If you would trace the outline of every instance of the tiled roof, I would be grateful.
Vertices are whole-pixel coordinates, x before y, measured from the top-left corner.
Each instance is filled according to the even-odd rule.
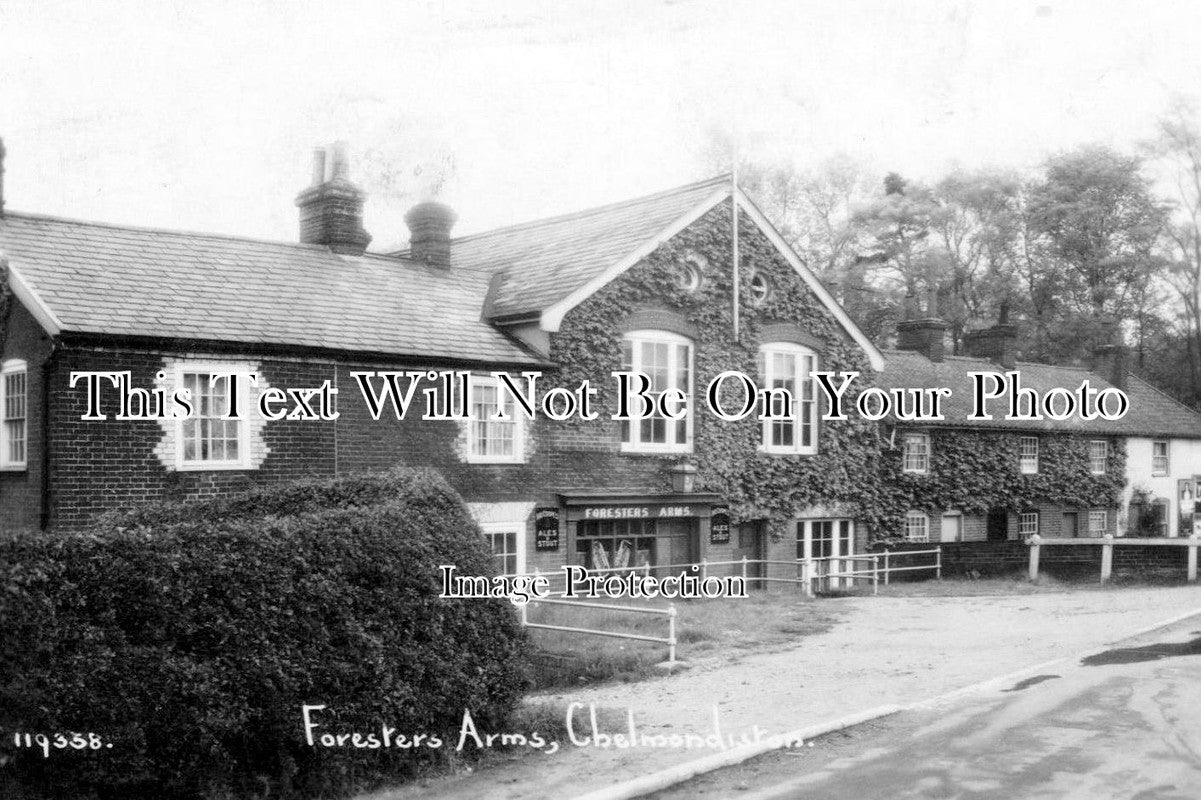
[[[537,364],[539,359],[480,317],[491,274],[460,264],[447,271],[388,256],[340,256],[321,246],[262,241],[214,235],[112,226],[9,212],[0,221],[0,249],[23,280],[58,319],[64,332],[322,348],[364,353],[471,361]]]
[[[504,279],[495,294],[489,313],[493,319],[540,312],[620,262],[731,182],[728,175],[648,196],[566,215],[454,239],[452,245],[452,268],[504,273]]]
[[[1004,372],[996,364],[984,359],[948,355],[943,362],[935,363],[916,351],[886,350],[885,355],[885,370],[877,376],[877,385],[886,388],[948,388],[953,393],[941,404],[946,421],[921,424],[1040,431],[1066,431],[1129,436],[1201,438],[1201,415],[1168,396],[1133,374],[1129,374],[1126,392],[1130,401],[1129,411],[1122,419],[1085,421],[1075,417],[1062,421],[1049,420],[1035,421],[1004,420],[1007,404],[1003,398],[990,400],[988,408],[993,420],[968,421],[972,400],[970,372]],[[1074,392],[1086,378],[1094,389],[1100,390],[1113,385],[1097,373],[1078,367],[1063,367],[1018,361],[1016,368],[1020,373],[1022,386],[1032,388],[1042,394],[1057,386]]]

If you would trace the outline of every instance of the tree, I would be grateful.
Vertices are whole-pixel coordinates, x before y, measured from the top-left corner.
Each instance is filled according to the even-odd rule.
[[[1155,258],[1155,246],[1166,222],[1166,208],[1153,197],[1139,158],[1120,154],[1106,147],[1088,146],[1047,160],[1045,178],[1033,187],[1028,206],[1033,232],[1047,236],[1050,251],[1077,279],[1064,286],[1075,295],[1072,299],[1099,318],[1108,315],[1129,318],[1131,295]]]
[[[1195,403],[1201,402],[1201,128],[1198,124],[1196,110],[1189,102],[1177,101],[1159,121],[1157,137],[1147,145],[1148,152],[1166,167],[1176,190],[1171,209],[1171,217],[1162,230],[1161,250],[1167,265],[1162,278],[1181,303],[1179,312],[1167,327],[1176,326],[1175,347],[1167,346],[1164,350],[1175,354],[1162,371],[1165,378],[1178,380],[1182,372],[1189,378],[1183,393]],[[1165,329],[1162,335],[1169,338],[1172,334]]]

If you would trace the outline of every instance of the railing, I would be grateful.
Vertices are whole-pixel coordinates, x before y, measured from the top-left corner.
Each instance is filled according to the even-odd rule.
[[[676,610],[674,604],[669,604],[666,609],[631,606],[624,606],[568,600],[557,600],[538,598],[530,598],[529,604],[520,605],[520,619],[522,627],[559,631],[571,633],[618,638],[666,644],[668,648],[667,664],[676,663]],[[667,637],[659,637],[613,631],[528,622],[528,605],[532,603],[569,606],[580,608],[594,608],[621,612],[663,615],[667,617],[668,625]]]
[[[1201,540],[1196,533],[1186,538],[1138,538],[1114,537],[1111,533],[1097,538],[1042,538],[1037,534],[1031,535],[1027,541],[1029,548],[1029,580],[1036,580],[1038,576],[1041,546],[1101,546],[1100,582],[1105,583],[1112,577],[1113,551],[1114,546],[1188,547],[1187,560],[1187,580],[1194,583],[1197,579],[1197,549],[1201,544]]]

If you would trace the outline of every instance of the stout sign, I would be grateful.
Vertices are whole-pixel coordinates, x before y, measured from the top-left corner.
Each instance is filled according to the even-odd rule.
[[[559,526],[559,510],[555,506],[545,508],[537,508],[534,513],[535,527],[536,551],[558,551],[560,547]]]
[[[726,544],[730,542],[730,517],[728,507],[723,506],[713,507],[711,518],[710,537],[710,544]]]

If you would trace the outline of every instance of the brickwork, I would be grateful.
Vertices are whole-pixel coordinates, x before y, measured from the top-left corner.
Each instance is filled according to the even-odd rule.
[[[9,308],[6,334],[1,340],[0,363],[16,358],[27,362],[26,413],[27,459],[24,469],[0,469],[0,530],[38,527],[42,511],[43,461],[43,404],[45,393],[43,365],[51,352],[50,342],[35,321],[19,303],[11,302]]]

